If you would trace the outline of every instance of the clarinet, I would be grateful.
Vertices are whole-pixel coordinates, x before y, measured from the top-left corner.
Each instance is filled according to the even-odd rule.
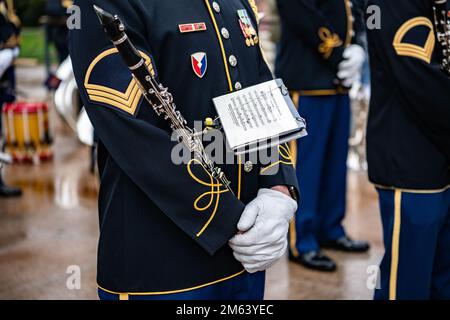
[[[441,46],[443,50],[443,59],[441,65],[442,70],[450,77],[450,20],[448,16],[447,0],[433,0],[434,2],[433,8],[436,33],[437,39]]]
[[[117,15],[114,16],[108,12],[94,5],[94,9],[103,27],[105,32],[117,49],[122,59],[131,72],[139,87],[143,95],[158,116],[162,116],[165,120],[169,122],[171,130],[176,134],[178,141],[183,143],[190,151],[193,156],[200,162],[213,178],[217,180],[233,194],[229,181],[222,170],[214,164],[210,157],[206,152],[201,139],[203,132],[198,132],[194,129],[188,127],[187,122],[175,105],[172,94],[160,83],[154,77],[147,66],[144,59],[140,53],[132,43],[126,34],[125,26]]]

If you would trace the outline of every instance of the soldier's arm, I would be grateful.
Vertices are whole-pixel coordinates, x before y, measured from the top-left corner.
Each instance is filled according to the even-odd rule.
[[[389,67],[396,89],[408,102],[402,106],[423,131],[423,132],[450,161],[450,79],[445,75],[436,61],[432,60],[433,51],[442,50],[434,40],[433,27],[433,18],[429,16],[430,8],[423,1],[415,0],[400,3],[393,1],[375,1],[382,6],[382,29],[369,31],[369,39],[371,44],[376,52],[381,52],[381,58],[387,62],[383,67]]]
[[[106,148],[111,158],[120,168],[145,194],[152,201],[180,228],[180,232],[185,232],[209,253],[213,254],[226,243],[237,232],[237,223],[244,208],[243,204],[235,196],[221,188],[217,184],[202,166],[193,161],[188,164],[175,164],[171,157],[173,149],[177,143],[172,141],[164,120],[158,118],[148,103],[142,98],[129,70],[125,66],[105,35],[92,8],[92,1],[84,0],[77,3],[81,8],[83,24],[81,30],[73,30],[70,34],[70,50],[77,81],[85,107],[101,142]],[[120,15],[126,25],[128,35],[142,53],[146,55],[150,68],[157,69],[141,25],[141,18],[138,14],[139,4],[134,1],[117,1],[95,0],[96,4],[114,14]]]
[[[336,32],[330,24],[325,14],[317,6],[313,0],[278,0],[278,4],[280,16],[297,36],[305,41],[320,55],[329,63],[337,69],[338,64],[343,60],[342,56],[344,49],[344,44],[342,39],[338,39]]]
[[[291,147],[286,143],[272,149],[271,152],[275,156],[271,162],[262,166],[259,175],[259,183],[262,188],[273,188],[279,186],[293,187],[298,200],[300,192],[298,185],[294,163]]]

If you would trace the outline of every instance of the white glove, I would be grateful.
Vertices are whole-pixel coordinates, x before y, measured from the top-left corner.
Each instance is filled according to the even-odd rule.
[[[16,53],[15,49],[2,49],[4,50],[0,50],[0,77],[2,77],[4,73],[11,65],[15,57],[15,53]]]
[[[247,205],[242,215],[238,224],[239,233],[228,242],[233,251],[234,257],[241,262],[247,271],[251,273],[265,270],[272,266],[278,259],[282,257],[287,248],[287,235],[289,223],[297,209],[297,202],[288,196],[278,191],[267,189],[261,189],[255,199]]]
[[[342,80],[342,84],[346,87],[350,87],[361,78],[361,72],[363,64],[365,60],[366,55],[364,50],[360,45],[353,44],[344,50],[343,55],[344,60],[339,64],[338,69],[337,77]]]
[[[12,49],[13,51],[13,55],[15,60],[20,54],[20,48],[18,47],[16,47]]]

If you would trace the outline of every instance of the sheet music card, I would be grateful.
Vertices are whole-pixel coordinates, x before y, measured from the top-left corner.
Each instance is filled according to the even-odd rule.
[[[243,153],[242,150],[245,146],[248,152],[258,149],[271,147],[270,139],[278,138],[279,144],[293,140],[307,135],[306,130],[305,122],[299,115],[290,97],[288,92],[281,79],[276,79],[221,96],[212,99],[224,130],[229,147],[237,153]]]

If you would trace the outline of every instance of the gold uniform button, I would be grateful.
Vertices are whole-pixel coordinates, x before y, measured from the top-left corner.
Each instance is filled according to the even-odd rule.
[[[229,58],[229,62],[232,67],[235,67],[237,64],[237,59],[234,55],[230,55]]]
[[[213,6],[213,8],[216,13],[220,13],[221,9],[219,4],[218,3],[214,1],[212,4]]]
[[[240,82],[236,82],[234,87],[235,87],[236,90],[241,90],[242,88],[242,84]]]
[[[250,173],[253,169],[253,163],[251,161],[247,161],[246,163],[245,161],[244,167],[244,171],[248,173]]]
[[[230,35],[229,36],[229,32],[226,28],[222,28],[221,31],[221,35],[222,33],[223,38],[228,39],[229,39]]]
[[[214,125],[214,120],[211,118],[209,117],[205,119],[204,124],[207,127],[213,127]]]

